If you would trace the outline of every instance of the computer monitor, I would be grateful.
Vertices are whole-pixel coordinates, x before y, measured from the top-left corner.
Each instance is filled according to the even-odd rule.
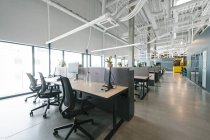
[[[79,68],[79,63],[68,63],[68,73],[71,73],[78,74]]]

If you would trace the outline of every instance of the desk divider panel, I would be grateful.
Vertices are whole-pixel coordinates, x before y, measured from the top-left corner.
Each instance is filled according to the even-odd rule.
[[[113,85],[119,85],[128,87],[128,91],[127,91],[124,93],[120,94],[120,96],[117,96],[116,100],[115,100],[117,103],[117,112],[118,116],[119,116],[125,120],[129,120],[133,117],[134,113],[134,77],[134,71],[132,71],[128,68],[113,68],[111,69],[112,75],[112,79],[111,80],[113,83]],[[89,80],[93,82],[109,83],[108,82],[108,80],[109,70],[105,68],[79,68],[79,71],[78,78],[83,80],[87,78],[85,77],[89,77],[88,81]],[[107,100],[108,99],[103,99],[99,97],[93,97],[93,100],[92,100],[97,106],[98,107],[106,111],[111,112],[112,110],[112,104],[113,100],[112,98]],[[100,87],[98,88],[103,88],[101,87]],[[86,75],[89,74],[88,76]]]
[[[149,76],[149,67],[133,67],[129,69],[134,70],[134,76]]]

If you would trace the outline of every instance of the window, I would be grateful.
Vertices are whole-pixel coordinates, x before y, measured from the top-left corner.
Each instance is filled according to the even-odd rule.
[[[55,71],[55,67],[60,66],[58,65],[62,62],[63,56],[62,55],[62,51],[58,50],[51,50],[51,75],[53,75]]]
[[[123,67],[127,67],[128,65],[128,60],[124,59],[122,61],[122,65]]]
[[[38,76],[38,72],[42,72],[44,76],[48,76],[49,74],[49,50],[45,48],[38,48],[36,47],[34,48],[35,52],[35,73],[36,77],[40,77]]]
[[[1,86],[0,98],[1,97],[9,96],[22,93],[29,92],[29,86],[30,82],[26,74],[26,72],[32,73],[32,49],[30,46],[20,45],[9,43],[0,42],[0,64],[1,68],[0,70],[1,76],[0,80]]]
[[[84,57],[84,67],[90,67],[90,55],[88,54],[87,56],[85,53],[83,59]]]
[[[101,56],[91,55],[91,66],[94,67],[102,67],[101,62]]]
[[[122,67],[122,60],[121,59],[117,59],[117,65],[118,67]]]
[[[77,63],[82,64],[82,54],[78,53],[69,52],[65,52],[64,57],[66,64],[68,67],[68,63],[72,63],[79,62]]]

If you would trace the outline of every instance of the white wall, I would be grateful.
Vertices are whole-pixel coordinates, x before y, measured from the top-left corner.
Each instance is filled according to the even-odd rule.
[[[48,38],[47,23],[47,5],[41,0],[0,0],[0,40],[4,40],[23,43],[37,45],[46,46],[45,42],[46,42]],[[51,38],[55,37],[66,32],[82,25],[83,23],[72,17],[50,6],[50,12],[51,34]],[[74,34],[56,42],[52,44],[52,47],[57,48],[78,52],[85,52],[85,51],[89,37],[89,28]],[[100,12],[101,6],[98,0],[60,0],[61,2],[66,3],[66,6],[70,7],[74,10],[80,14],[85,17],[93,19],[98,17],[101,13]],[[92,31],[89,48],[90,51],[97,49],[102,48],[102,33],[92,28]],[[115,45],[116,40],[106,35],[105,47],[110,47]],[[118,45],[123,44],[118,41]],[[93,4],[89,3],[93,1]]]

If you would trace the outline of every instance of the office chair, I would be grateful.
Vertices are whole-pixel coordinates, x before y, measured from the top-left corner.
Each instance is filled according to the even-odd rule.
[[[30,80],[30,84],[29,88],[34,94],[36,91],[36,94],[31,95],[33,96],[26,97],[25,101],[26,103],[28,99],[34,97],[36,98],[34,99],[33,103],[36,103],[36,99],[38,98],[37,92],[41,89],[41,85],[37,85],[37,79],[34,78],[30,73],[26,73],[28,77]]]
[[[59,110],[64,119],[69,119],[74,118],[74,122],[70,124],[65,125],[60,127],[55,128],[53,133],[55,137],[56,136],[58,135],[58,130],[59,130],[71,127],[71,128],[66,137],[65,136],[65,140],[67,140],[73,131],[75,131],[79,130],[87,136],[92,140],[94,139],[85,129],[81,127],[81,125],[86,123],[90,122],[93,124],[94,124],[94,120],[92,119],[82,121],[78,121],[76,117],[77,116],[83,114],[87,113],[85,112],[87,111],[94,108],[94,105],[93,105],[85,99],[77,99],[75,95],[77,94],[75,92],[72,88],[69,79],[66,77],[61,77],[61,81],[63,89],[63,98],[59,107]],[[65,109],[62,108],[65,107]]]
[[[43,115],[44,118],[46,118],[46,115],[47,111],[50,107],[50,105],[52,105],[59,106],[60,100],[59,102],[60,96],[58,95],[62,92],[58,89],[54,89],[53,87],[55,86],[51,86],[49,90],[47,87],[46,82],[44,78],[42,73],[39,72],[40,77],[41,81],[41,88],[38,92],[38,94],[37,94],[39,98],[43,99],[47,99],[47,103],[45,102],[40,106],[36,108],[31,110],[30,115],[31,116],[33,116],[33,111],[34,111],[43,107],[47,106]],[[50,99],[54,98],[54,100],[53,101]]]

